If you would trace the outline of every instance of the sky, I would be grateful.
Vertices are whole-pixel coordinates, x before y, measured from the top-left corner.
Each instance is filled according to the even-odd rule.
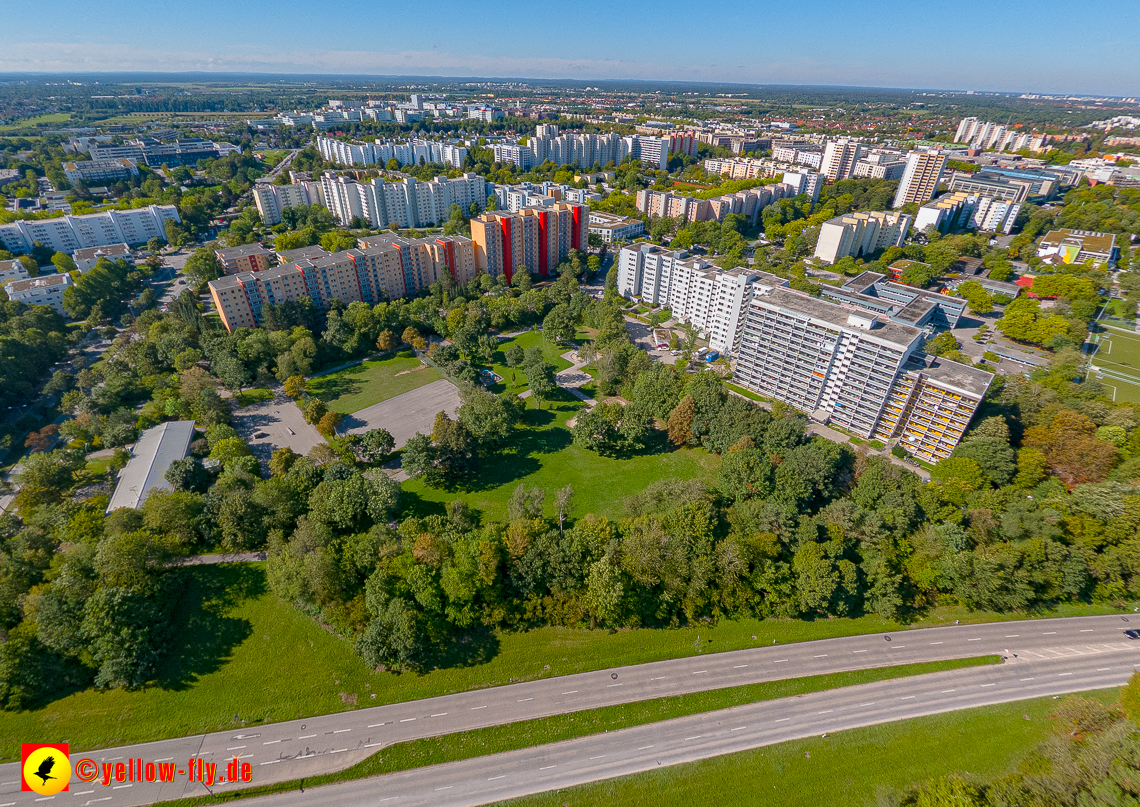
[[[1140,3],[1135,0],[1027,0],[887,3],[880,0],[725,0],[714,4],[661,0],[655,3],[522,1],[409,3],[293,0],[196,0],[192,2],[54,0],[46,6],[26,0],[5,0],[0,29],[0,72],[222,72],[719,81],[753,84],[795,84],[1140,96],[1140,61],[1135,55],[1140,35]]]

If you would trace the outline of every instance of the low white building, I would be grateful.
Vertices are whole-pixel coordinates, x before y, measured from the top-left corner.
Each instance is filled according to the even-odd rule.
[[[84,273],[95,267],[100,258],[105,258],[112,261],[121,258],[131,258],[131,252],[129,246],[125,243],[120,243],[97,247],[78,249],[71,254],[78,270]]]
[[[9,300],[21,302],[29,305],[48,305],[61,315],[65,314],[63,306],[63,291],[73,283],[70,275],[66,273],[60,273],[12,281],[8,282],[5,287]]]
[[[589,213],[588,233],[598,235],[605,244],[628,242],[645,235],[644,221],[598,211]]]
[[[22,263],[16,259],[11,260],[0,261],[0,286],[6,285],[8,282],[25,279],[29,277],[29,273]]]

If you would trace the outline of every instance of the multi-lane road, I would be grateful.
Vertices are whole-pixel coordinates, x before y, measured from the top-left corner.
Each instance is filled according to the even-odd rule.
[[[773,702],[305,793],[272,797],[274,804],[318,804],[317,798],[345,799],[344,806],[397,798],[388,791],[399,783],[401,803],[479,803],[644,769],[650,755],[654,767],[825,731],[1004,701],[1123,684],[1140,657],[1140,641],[1131,641],[1122,634],[1140,620],[1121,615],[917,629],[786,645],[771,645],[529,682],[270,725],[72,755],[72,761],[88,756],[99,764],[140,757],[146,761],[173,761],[184,771],[187,760],[201,758],[220,766],[237,756],[252,767],[254,785],[313,776],[343,768],[397,742],[621,703],[801,676],[1001,653],[1010,659],[1001,666],[974,668]],[[180,776],[173,782],[72,786],[70,792],[38,803],[33,794],[20,793],[17,764],[0,765],[0,807],[45,803],[125,807],[205,793],[201,784]],[[620,756],[588,754],[577,766],[559,762],[532,765],[575,748],[597,750],[617,736],[638,737],[637,731],[671,740],[641,757],[628,739]],[[730,720],[737,729],[720,739],[688,727],[704,721]],[[833,710],[807,720],[796,710],[806,703]],[[897,701],[855,695],[855,691],[899,692]],[[66,737],[28,738],[28,741],[66,742]],[[512,773],[488,772],[505,765]],[[222,783],[215,790],[238,786]]]

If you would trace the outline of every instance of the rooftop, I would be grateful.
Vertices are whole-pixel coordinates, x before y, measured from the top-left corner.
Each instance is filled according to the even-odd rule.
[[[187,457],[195,426],[195,421],[174,421],[161,424],[143,432],[133,450],[131,459],[119,474],[119,481],[108,505],[106,513],[121,508],[138,508],[154,490],[172,491],[173,486],[165,480],[165,473],[173,462]]]
[[[216,250],[216,255],[223,260],[231,258],[235,258],[244,257],[252,255],[269,255],[273,252],[259,243],[254,243],[234,247]]]
[[[1040,249],[1056,248],[1065,244],[1078,245],[1081,249],[1089,252],[1109,254],[1115,246],[1115,234],[1090,231],[1066,229],[1052,230],[1042,238]]]
[[[916,369],[925,376],[938,383],[975,397],[981,398],[987,390],[995,374],[974,367],[939,357],[925,356],[925,366],[918,368],[907,368]]]
[[[59,273],[12,281],[7,284],[5,288],[9,293],[29,291],[36,288],[48,288],[58,286],[66,286],[72,283],[70,275],[63,273]]]
[[[81,248],[72,253],[72,257],[76,260],[86,260],[103,256],[121,256],[130,254],[130,249],[126,243],[113,244],[88,248]]]
[[[867,312],[812,297],[808,294],[785,287],[777,287],[754,296],[752,304],[761,303],[780,308],[792,313],[822,321],[836,328],[846,331],[863,331],[876,339],[894,344],[901,350],[905,350],[922,336],[922,329],[886,320],[878,320],[871,329],[855,328],[849,324],[849,318],[853,313],[866,317]]]
[[[296,249],[283,251],[277,253],[279,260],[283,263],[289,262],[290,263],[300,260],[309,260],[331,254],[320,245],[315,245]]]

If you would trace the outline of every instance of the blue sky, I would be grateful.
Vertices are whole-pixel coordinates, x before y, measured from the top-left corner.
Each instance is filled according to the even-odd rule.
[[[0,32],[0,72],[111,71],[238,71],[242,72],[655,79],[793,84],[814,84],[1140,95],[1140,61],[1135,55],[1140,35],[1140,1],[1124,0],[1094,2],[961,0],[957,3],[733,0],[712,4],[665,0],[655,3],[574,2],[543,3],[539,0],[462,3],[445,0],[429,3],[203,0],[191,2],[56,0],[49,4],[6,0]]]

